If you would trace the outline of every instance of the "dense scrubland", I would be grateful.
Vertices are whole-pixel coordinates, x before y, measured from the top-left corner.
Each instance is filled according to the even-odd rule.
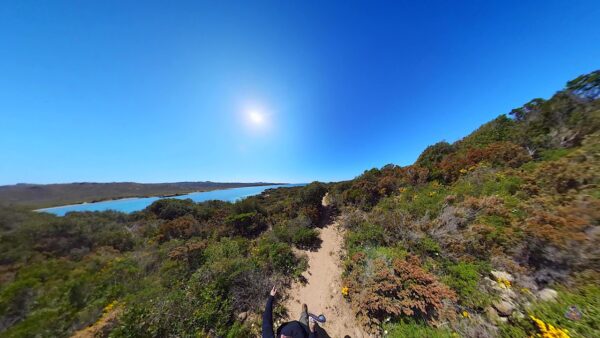
[[[260,312],[271,284],[287,285],[306,269],[306,260],[292,249],[319,247],[318,231],[314,230],[332,210],[345,231],[344,285],[339,287],[362,326],[375,334],[393,337],[519,337],[539,335],[545,337],[600,337],[600,177],[600,71],[577,78],[548,100],[536,99],[484,125],[456,143],[439,142],[427,148],[412,166],[391,165],[369,170],[351,181],[329,184],[313,183],[303,187],[274,189],[236,203],[163,199],[140,212],[129,214],[110,212],[69,213],[63,218],[13,207],[0,209],[0,333],[7,337],[88,335],[119,337],[205,336],[244,337],[259,334]],[[325,210],[320,201],[327,197],[331,210]],[[282,316],[286,310],[278,306],[275,315]]]

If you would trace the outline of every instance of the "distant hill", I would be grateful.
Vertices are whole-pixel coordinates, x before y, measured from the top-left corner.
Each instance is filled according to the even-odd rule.
[[[193,192],[252,186],[272,185],[276,183],[257,182],[253,183],[224,183],[205,181],[203,182],[191,182],[157,183],[148,184],[129,182],[101,183],[92,183],[88,182],[61,184],[21,184],[0,186],[0,205],[11,206],[26,206],[38,208],[86,202],[91,202],[130,197],[165,196],[183,194]]]

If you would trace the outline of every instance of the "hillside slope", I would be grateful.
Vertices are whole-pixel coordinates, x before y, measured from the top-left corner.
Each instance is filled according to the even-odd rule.
[[[512,118],[502,115],[454,144],[441,142],[427,148],[413,165],[405,167],[391,165],[367,171],[354,180],[335,185],[329,190],[344,220],[342,224],[347,230],[346,242],[347,256],[344,274],[350,300],[360,321],[374,332],[389,331],[391,336],[450,336],[455,333],[469,337],[507,336],[516,337],[527,336],[543,330],[543,322],[554,326],[553,333],[582,337],[598,336],[600,250],[597,245],[600,237],[600,71],[570,81],[566,88],[547,100],[536,99],[511,112]],[[570,319],[564,316],[570,311],[584,314],[580,319]]]

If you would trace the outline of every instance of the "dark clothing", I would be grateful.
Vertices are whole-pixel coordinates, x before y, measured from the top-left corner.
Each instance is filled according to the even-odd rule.
[[[310,331],[306,322],[306,324],[299,321],[293,321],[282,324],[277,330],[277,334],[275,337],[273,327],[272,309],[274,297],[269,295],[263,315],[262,326],[262,338],[279,338],[282,334],[296,338],[317,338],[316,333]],[[302,319],[306,317],[303,313]]]

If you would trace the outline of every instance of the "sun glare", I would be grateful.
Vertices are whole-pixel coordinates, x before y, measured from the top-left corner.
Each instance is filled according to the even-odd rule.
[[[258,125],[262,124],[264,121],[264,114],[261,113],[261,112],[254,110],[248,112],[248,117],[251,123]]]
[[[247,104],[241,108],[239,112],[239,121],[243,124],[243,128],[248,132],[253,135],[266,135],[272,129],[273,125],[273,116],[269,108],[268,108],[263,105],[251,104]]]

